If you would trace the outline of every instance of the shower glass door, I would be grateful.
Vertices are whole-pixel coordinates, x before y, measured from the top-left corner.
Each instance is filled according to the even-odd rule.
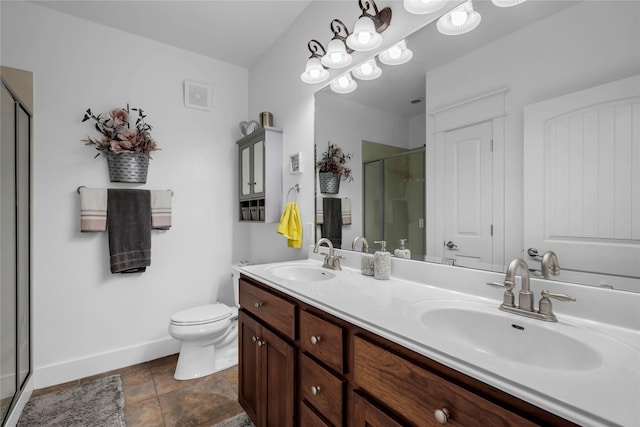
[[[364,222],[364,234],[370,243],[374,241],[383,240],[387,241],[387,247],[390,252],[399,247],[399,239],[406,239],[405,247],[411,250],[412,259],[424,260],[425,254],[425,154],[424,147],[396,155],[364,163],[364,189],[363,194]]]

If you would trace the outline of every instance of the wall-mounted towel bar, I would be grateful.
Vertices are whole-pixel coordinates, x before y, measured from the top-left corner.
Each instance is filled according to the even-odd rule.
[[[82,188],[86,188],[86,186],[79,186],[77,189],[77,193],[80,194],[80,189]],[[172,196],[174,195],[174,191],[172,190],[166,190],[170,192]]]

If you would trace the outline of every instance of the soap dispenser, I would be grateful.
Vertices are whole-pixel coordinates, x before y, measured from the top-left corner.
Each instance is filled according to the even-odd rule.
[[[405,249],[405,244],[407,240],[408,239],[400,239],[399,242],[400,242],[400,246],[399,248],[394,250],[394,256],[400,258],[411,259],[411,253],[410,249],[406,248]]]
[[[374,257],[374,278],[381,280],[386,280],[390,279],[391,273],[391,253],[386,250],[386,241],[374,241],[381,246],[380,250],[375,252]]]

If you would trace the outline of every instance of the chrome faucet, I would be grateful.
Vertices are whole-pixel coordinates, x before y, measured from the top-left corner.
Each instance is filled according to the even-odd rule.
[[[330,239],[326,238],[322,238],[317,241],[312,253],[318,253],[319,246],[323,243],[327,245],[329,249],[329,254],[323,253],[320,254],[325,255],[323,266],[324,268],[328,268],[334,270],[341,270],[340,260],[345,258],[344,257],[335,255],[333,245]]]
[[[549,279],[551,273],[553,275],[558,275],[560,272],[560,268],[557,256],[554,252],[549,250],[544,253],[542,258],[541,265],[541,274],[544,279]]]
[[[503,302],[500,306],[501,310],[520,315],[536,319],[555,322],[557,319],[553,313],[550,298],[552,298],[563,301],[575,301],[575,299],[567,295],[551,293],[544,289],[541,294],[542,296],[539,303],[539,310],[535,310],[533,304],[533,295],[530,289],[530,272],[528,266],[525,261],[520,258],[516,258],[511,261],[508,267],[504,282],[489,282],[487,285],[506,288],[503,298]],[[514,302],[515,297],[512,291],[516,284],[515,277],[519,267],[521,270],[521,289],[519,293],[519,304],[517,307]],[[556,267],[559,269],[556,258]],[[551,259],[547,264],[554,262]]]
[[[358,241],[362,241],[362,252],[367,253],[369,249],[369,245],[367,239],[363,236],[356,236],[353,241],[352,244],[352,250],[356,251],[356,245]]]

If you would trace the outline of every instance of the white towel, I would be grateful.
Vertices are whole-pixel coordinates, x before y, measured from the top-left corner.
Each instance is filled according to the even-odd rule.
[[[342,223],[344,225],[350,225],[351,223],[351,202],[349,198],[343,198],[342,201],[341,205]]]
[[[151,220],[153,229],[158,229],[167,230],[171,228],[172,207],[172,190],[151,190]]]
[[[98,189],[79,187],[80,199],[80,228],[81,232],[106,231],[107,225],[107,189]]]
[[[317,197],[315,207],[316,205],[316,225],[320,225],[324,223],[323,212],[323,197]]]

